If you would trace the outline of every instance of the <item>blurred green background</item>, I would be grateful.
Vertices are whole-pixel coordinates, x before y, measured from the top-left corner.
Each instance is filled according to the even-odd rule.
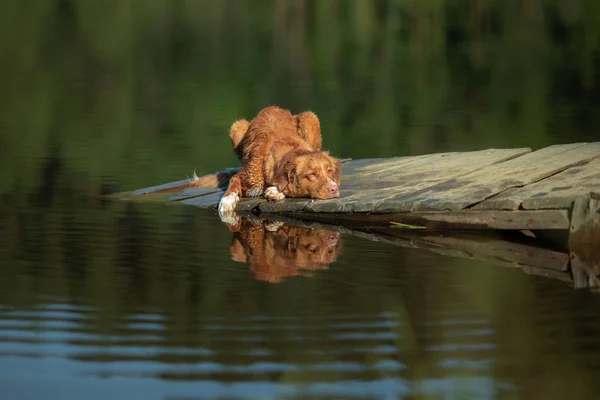
[[[31,2],[11,0],[0,3],[2,71],[0,79],[0,195],[18,198],[51,179],[76,190],[94,193],[110,190],[125,190],[181,179],[195,170],[201,174],[237,165],[227,135],[229,125],[237,118],[251,118],[263,107],[274,103],[296,112],[311,109],[321,118],[325,147],[339,157],[375,157],[500,147],[530,146],[536,149],[553,143],[600,140],[600,114],[596,113],[600,99],[600,3],[595,0],[443,0],[275,0],[271,1],[129,0],[82,1],[50,0]]]

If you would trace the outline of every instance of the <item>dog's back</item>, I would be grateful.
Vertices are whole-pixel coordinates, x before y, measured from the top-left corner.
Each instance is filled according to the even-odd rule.
[[[246,133],[240,138],[239,143],[235,149],[236,154],[243,160],[257,156],[262,157],[271,151],[272,146],[276,143],[285,144],[297,148],[310,150],[309,144],[302,138],[298,134],[298,122],[296,117],[292,115],[289,111],[275,106],[271,106],[261,110],[258,114],[249,124]]]
[[[289,111],[276,106],[272,106],[262,109],[251,122],[243,119],[234,122],[230,129],[230,139],[235,152],[239,159],[243,160],[249,153],[255,142],[261,142],[263,146],[276,141],[282,141],[309,150],[320,150],[321,146],[320,124],[315,114],[309,111],[294,115]]]

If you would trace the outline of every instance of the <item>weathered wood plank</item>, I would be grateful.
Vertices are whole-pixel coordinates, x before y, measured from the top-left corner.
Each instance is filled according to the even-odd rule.
[[[590,194],[575,201],[572,212],[570,233],[569,240],[569,248],[581,263],[587,265],[593,270],[596,275],[600,275],[600,193],[590,193]]]
[[[166,184],[158,185],[138,190],[132,192],[133,197],[134,196],[144,195],[157,192],[168,191],[179,189],[183,190],[186,188],[217,188],[221,187],[222,188],[226,187],[230,177],[239,172],[240,168],[236,168],[230,168],[217,172],[189,179],[172,182]]]
[[[458,229],[537,230],[556,230],[569,228],[569,215],[568,210],[543,210],[521,211],[474,211],[467,210],[456,212],[431,212],[384,214],[350,213],[316,213],[301,211],[283,214],[292,215],[298,219],[311,220],[342,225],[353,228],[365,228],[390,227],[392,222],[438,230]],[[261,212],[264,212],[262,206],[266,203],[260,203],[259,207]]]
[[[222,192],[224,190],[217,188],[187,188],[180,192],[170,196],[168,200],[172,202],[175,201],[180,201],[200,196],[205,196],[209,194],[218,193]]]
[[[132,196],[140,196],[155,192],[181,187],[189,184],[193,180],[189,179],[182,180],[171,182],[165,184],[157,185],[137,190],[130,192]]]
[[[342,178],[342,188],[357,193],[346,196],[342,191],[342,198],[315,202],[307,202],[306,211],[319,212],[369,212],[380,202],[388,198],[402,194],[416,192],[494,164],[518,157],[530,152],[529,147],[520,149],[490,149],[479,151],[460,153],[447,153],[435,154],[419,158],[397,165],[389,163],[383,168],[361,173],[349,178]],[[446,190],[443,186],[438,190]],[[267,205],[264,210],[269,210]]]
[[[600,227],[600,193],[593,192],[583,197],[576,199],[573,208],[571,222],[571,236],[583,233],[589,229],[596,232],[596,228]]]
[[[219,192],[215,192],[206,195],[187,198],[178,201],[182,204],[193,205],[202,208],[214,208],[219,202],[224,192],[220,190]]]
[[[569,229],[569,216],[567,210],[545,210],[543,211],[469,211],[447,212],[432,212],[400,213],[389,217],[390,221],[394,221],[411,225],[422,226],[435,229],[488,229],[511,230],[526,230]]]
[[[354,160],[343,164],[342,170],[344,175],[349,176],[359,173],[371,173],[383,170],[391,166],[400,165],[430,156],[431,155],[420,155],[416,156],[404,156],[389,158],[374,158]]]
[[[227,187],[230,177],[237,173],[241,169],[239,168],[230,168],[220,171],[200,176],[196,176],[182,180],[175,181],[164,184],[152,186],[136,190],[106,195],[102,196],[108,198],[133,200],[137,201],[146,200],[141,198],[148,197],[147,201],[162,201],[168,199],[168,201],[177,201],[182,200],[188,197],[194,197],[222,190]]]
[[[521,207],[525,209],[553,209],[570,208],[577,197],[583,197],[588,193],[596,191],[600,192],[600,158],[581,165],[572,167],[555,175],[523,187],[510,189],[496,196],[489,198],[471,209],[476,210],[515,210]]]
[[[600,142],[595,143],[581,143],[551,146],[496,165],[489,166],[457,178],[414,192],[397,195],[387,199],[376,206],[373,212],[382,213],[417,211],[457,211],[476,204],[507,189],[526,185],[563,171],[568,168],[591,160],[600,157]]]

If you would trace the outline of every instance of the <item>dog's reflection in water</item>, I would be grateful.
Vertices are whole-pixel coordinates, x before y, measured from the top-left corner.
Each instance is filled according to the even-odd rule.
[[[312,229],[271,221],[262,221],[254,218],[250,219],[242,217],[234,224],[228,224],[229,229],[233,232],[233,238],[230,247],[233,261],[248,263],[257,280],[273,283],[279,283],[292,276],[312,276],[312,271],[327,269],[330,263],[334,262],[342,249],[342,241],[339,233],[322,229]]]

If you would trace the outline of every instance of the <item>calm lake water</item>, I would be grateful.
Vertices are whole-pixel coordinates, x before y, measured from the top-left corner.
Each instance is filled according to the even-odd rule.
[[[50,207],[39,204],[2,209],[0,243],[2,262],[0,273],[0,387],[7,399],[105,399],[113,396],[148,399],[219,398],[592,398],[600,396],[600,296],[552,279],[524,274],[521,270],[440,256],[423,250],[396,247],[348,235],[283,225],[277,232],[264,231],[261,224],[245,220],[239,232],[231,232],[214,213],[192,207],[121,203],[99,203],[86,200]],[[264,233],[258,245],[252,243],[258,231]]]
[[[508,147],[541,147],[560,143],[600,140],[600,9],[597,1],[548,0],[511,2],[457,0],[444,2],[386,1],[88,1],[52,0],[33,2],[0,1],[0,46],[3,56],[0,90],[0,391],[3,399],[98,399],[293,398],[600,399],[600,296],[567,283],[484,262],[445,257],[432,252],[375,241],[349,234],[267,225],[249,221],[236,233],[220,222],[215,212],[182,206],[100,201],[98,194],[142,188],[238,165],[227,137],[228,126],[238,118],[251,118],[263,107],[275,103],[296,112],[313,109],[321,120],[325,147],[338,157],[371,158]]]

